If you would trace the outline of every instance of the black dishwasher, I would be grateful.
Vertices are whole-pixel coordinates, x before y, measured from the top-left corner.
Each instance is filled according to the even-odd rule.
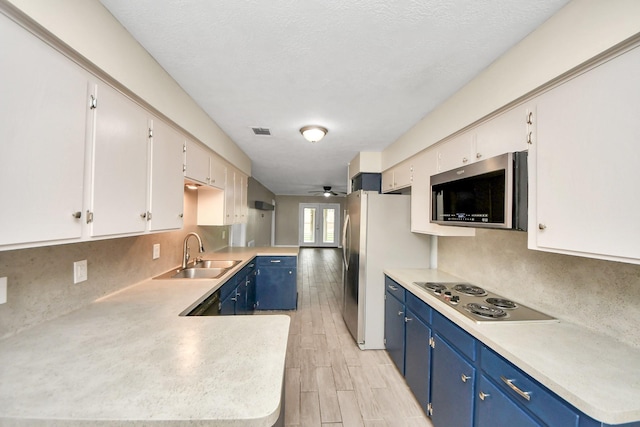
[[[221,291],[217,290],[190,312],[186,316],[216,316],[220,314],[220,292]]]

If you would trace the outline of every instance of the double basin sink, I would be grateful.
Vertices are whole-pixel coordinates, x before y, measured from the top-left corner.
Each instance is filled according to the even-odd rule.
[[[153,278],[154,279],[216,279],[221,277],[231,269],[241,262],[237,260],[198,260],[184,269],[180,268],[173,269]]]

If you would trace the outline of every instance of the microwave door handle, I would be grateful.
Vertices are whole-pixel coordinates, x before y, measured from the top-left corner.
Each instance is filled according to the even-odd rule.
[[[349,259],[349,255],[348,253],[350,248],[347,245],[347,234],[349,230],[350,226],[350,217],[347,213],[345,220],[345,222],[343,228],[342,242],[343,252],[343,258],[344,264],[346,269],[348,269],[349,262],[348,257]]]

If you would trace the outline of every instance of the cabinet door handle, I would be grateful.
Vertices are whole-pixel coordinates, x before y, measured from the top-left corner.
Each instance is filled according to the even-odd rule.
[[[513,383],[514,379],[507,379],[506,377],[502,376],[499,378],[515,392],[529,402],[531,398],[530,394],[532,393],[523,391],[514,384]]]
[[[465,383],[471,378],[471,377],[464,374],[461,374],[461,381]]]
[[[393,291],[397,291],[398,289],[398,288],[392,285],[388,285],[389,289],[391,289]]]
[[[533,112],[531,111],[529,111],[527,115],[527,122],[525,122],[529,125],[533,124]]]
[[[545,224],[541,223],[540,222],[539,226],[538,226],[540,230],[543,230],[547,228]]]
[[[398,316],[402,316],[403,315],[403,311],[399,311],[398,314]]]
[[[468,160],[465,156],[462,160],[463,163],[467,163],[468,161]]]
[[[527,143],[529,144],[533,144],[532,137],[532,132],[528,132],[527,139]]]
[[[480,392],[479,394],[479,398],[484,401],[486,399],[484,398],[490,397],[490,394],[484,393],[485,392]]]
[[[478,159],[482,157],[482,154],[481,153],[477,153],[476,156],[477,160]]]
[[[414,320],[411,318],[405,317],[404,319],[405,323],[409,323],[407,322]]]
[[[77,211],[77,212],[72,213],[73,218],[78,219],[82,218],[81,217],[81,211]]]

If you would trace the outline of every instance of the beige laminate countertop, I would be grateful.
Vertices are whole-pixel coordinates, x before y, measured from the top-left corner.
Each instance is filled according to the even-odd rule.
[[[466,281],[436,270],[421,269],[384,270],[387,275],[456,324],[580,410],[595,419],[608,424],[619,424],[640,421],[640,351],[611,338],[563,321],[551,323],[516,323],[502,322],[478,324],[421,288],[411,283],[415,281]]]
[[[188,317],[179,315],[216,289],[256,255],[298,255],[298,248],[236,248],[205,254],[207,259],[228,259],[230,255],[243,262],[219,280],[146,280],[98,300],[81,309],[0,341],[0,425],[125,425],[129,426],[161,424],[165,426],[272,426],[277,420],[280,412],[289,324],[288,315]]]

